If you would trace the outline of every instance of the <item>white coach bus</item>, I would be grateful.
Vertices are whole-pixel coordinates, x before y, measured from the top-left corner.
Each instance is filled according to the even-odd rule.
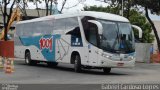
[[[134,35],[132,30],[132,26],[127,19],[121,16],[116,15],[107,13],[87,11],[83,11],[81,12],[66,14],[53,15],[25,21],[21,21],[16,24],[15,45],[15,57],[24,58],[26,64],[30,65],[34,65],[40,62],[46,62],[50,66],[55,66],[59,63],[69,63],[74,65],[75,72],[79,72],[83,69],[87,68],[88,69],[103,69],[104,73],[109,73],[111,70],[111,68],[132,67],[135,65],[135,42]]]

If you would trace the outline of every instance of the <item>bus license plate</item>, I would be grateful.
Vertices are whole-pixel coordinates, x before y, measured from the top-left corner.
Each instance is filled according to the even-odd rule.
[[[117,66],[124,66],[124,63],[117,63]]]

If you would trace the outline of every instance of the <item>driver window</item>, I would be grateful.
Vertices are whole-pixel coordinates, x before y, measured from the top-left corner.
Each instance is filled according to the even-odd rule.
[[[97,46],[98,45],[97,41],[98,43],[97,38],[98,40],[98,34],[97,36],[98,32],[98,29],[96,25],[91,23],[90,23],[89,27],[90,26],[88,30],[88,42],[89,42],[94,45]]]
[[[88,42],[96,46],[98,46],[99,45],[98,40],[99,42],[98,37],[98,29],[97,25],[92,23],[88,22],[88,20],[95,20],[95,18],[86,16],[87,17],[84,17],[81,19],[84,31],[86,39]]]

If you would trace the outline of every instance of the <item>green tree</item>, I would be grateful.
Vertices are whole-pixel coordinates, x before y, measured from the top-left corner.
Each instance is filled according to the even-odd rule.
[[[154,40],[154,36],[155,35],[151,34],[152,30],[150,23],[148,22],[146,18],[141,12],[137,12],[135,9],[131,9],[130,11],[130,15],[128,19],[130,20],[131,24],[135,25],[140,26],[143,31],[143,33],[142,42],[147,43],[152,43]],[[135,29],[134,31],[135,33],[135,37],[138,37],[138,33]],[[126,14],[125,16],[127,17]]]
[[[146,19],[144,15],[140,12],[138,12],[134,9],[130,9],[129,13],[130,13],[128,20],[129,19],[131,23],[132,24],[133,24],[141,27],[143,31],[142,43],[143,42],[148,43],[152,43],[154,40],[154,35],[151,34],[152,28],[151,30],[151,25],[149,23]],[[94,6],[86,7],[88,6],[84,7],[84,10],[87,11],[97,11],[104,12],[108,13],[119,14],[119,7],[110,7],[112,6],[105,7],[99,6],[101,7]],[[138,40],[138,33],[135,29],[134,31],[135,32],[135,36]],[[125,17],[127,17],[127,14],[124,14]]]
[[[11,16],[13,12],[12,9],[13,11],[13,7],[16,2],[16,0],[14,0],[12,3],[11,0],[3,0],[1,1],[0,2],[0,9],[3,15],[3,19],[4,29],[5,30],[4,33],[4,40],[7,41],[7,27],[9,24],[9,22],[11,18]],[[9,5],[10,3],[11,5],[9,10],[7,9]]]
[[[160,40],[156,29],[154,24],[151,19],[150,19],[148,10],[149,10],[153,13],[159,15],[160,15],[160,0],[134,0],[133,4],[134,2],[134,5],[139,5],[143,7],[145,11],[145,15],[148,20],[150,23],[152,27],[154,33],[157,41],[157,45],[160,52]]]

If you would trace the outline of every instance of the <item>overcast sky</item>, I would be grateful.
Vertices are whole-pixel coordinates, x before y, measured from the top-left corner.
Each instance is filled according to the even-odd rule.
[[[86,2],[84,2],[79,4],[75,7],[68,9],[67,8],[71,6],[73,6],[77,4],[79,0],[67,0],[65,7],[63,11],[63,13],[70,12],[74,12],[82,10],[84,6],[94,6],[92,5],[101,6],[107,6],[107,4],[105,4],[105,3],[94,0],[81,0]],[[160,16],[155,15],[151,15],[150,13],[150,18],[151,16],[152,20],[160,20]],[[37,7],[34,5],[32,4],[34,3],[29,3],[27,8],[29,9],[33,9]],[[62,6],[62,1],[64,0],[58,0],[58,9],[60,10]],[[42,4],[39,4],[40,9],[41,8],[45,8],[45,4],[44,3],[40,3]]]
[[[82,0],[80,1],[84,1],[86,2],[82,2],[75,7],[69,9],[67,8],[75,5],[81,0],[67,0],[66,5],[65,3],[65,7],[63,11],[64,12],[70,12],[82,10],[84,6],[87,6],[85,5],[90,6],[96,5],[99,6],[108,6],[106,5],[108,4],[104,3],[94,0]],[[62,2],[65,0],[58,0],[58,9],[60,10],[62,6]],[[36,8],[36,6],[31,3],[27,5],[30,7],[28,8]],[[40,6],[38,7],[45,8],[45,5],[46,4],[42,3],[38,5]]]

